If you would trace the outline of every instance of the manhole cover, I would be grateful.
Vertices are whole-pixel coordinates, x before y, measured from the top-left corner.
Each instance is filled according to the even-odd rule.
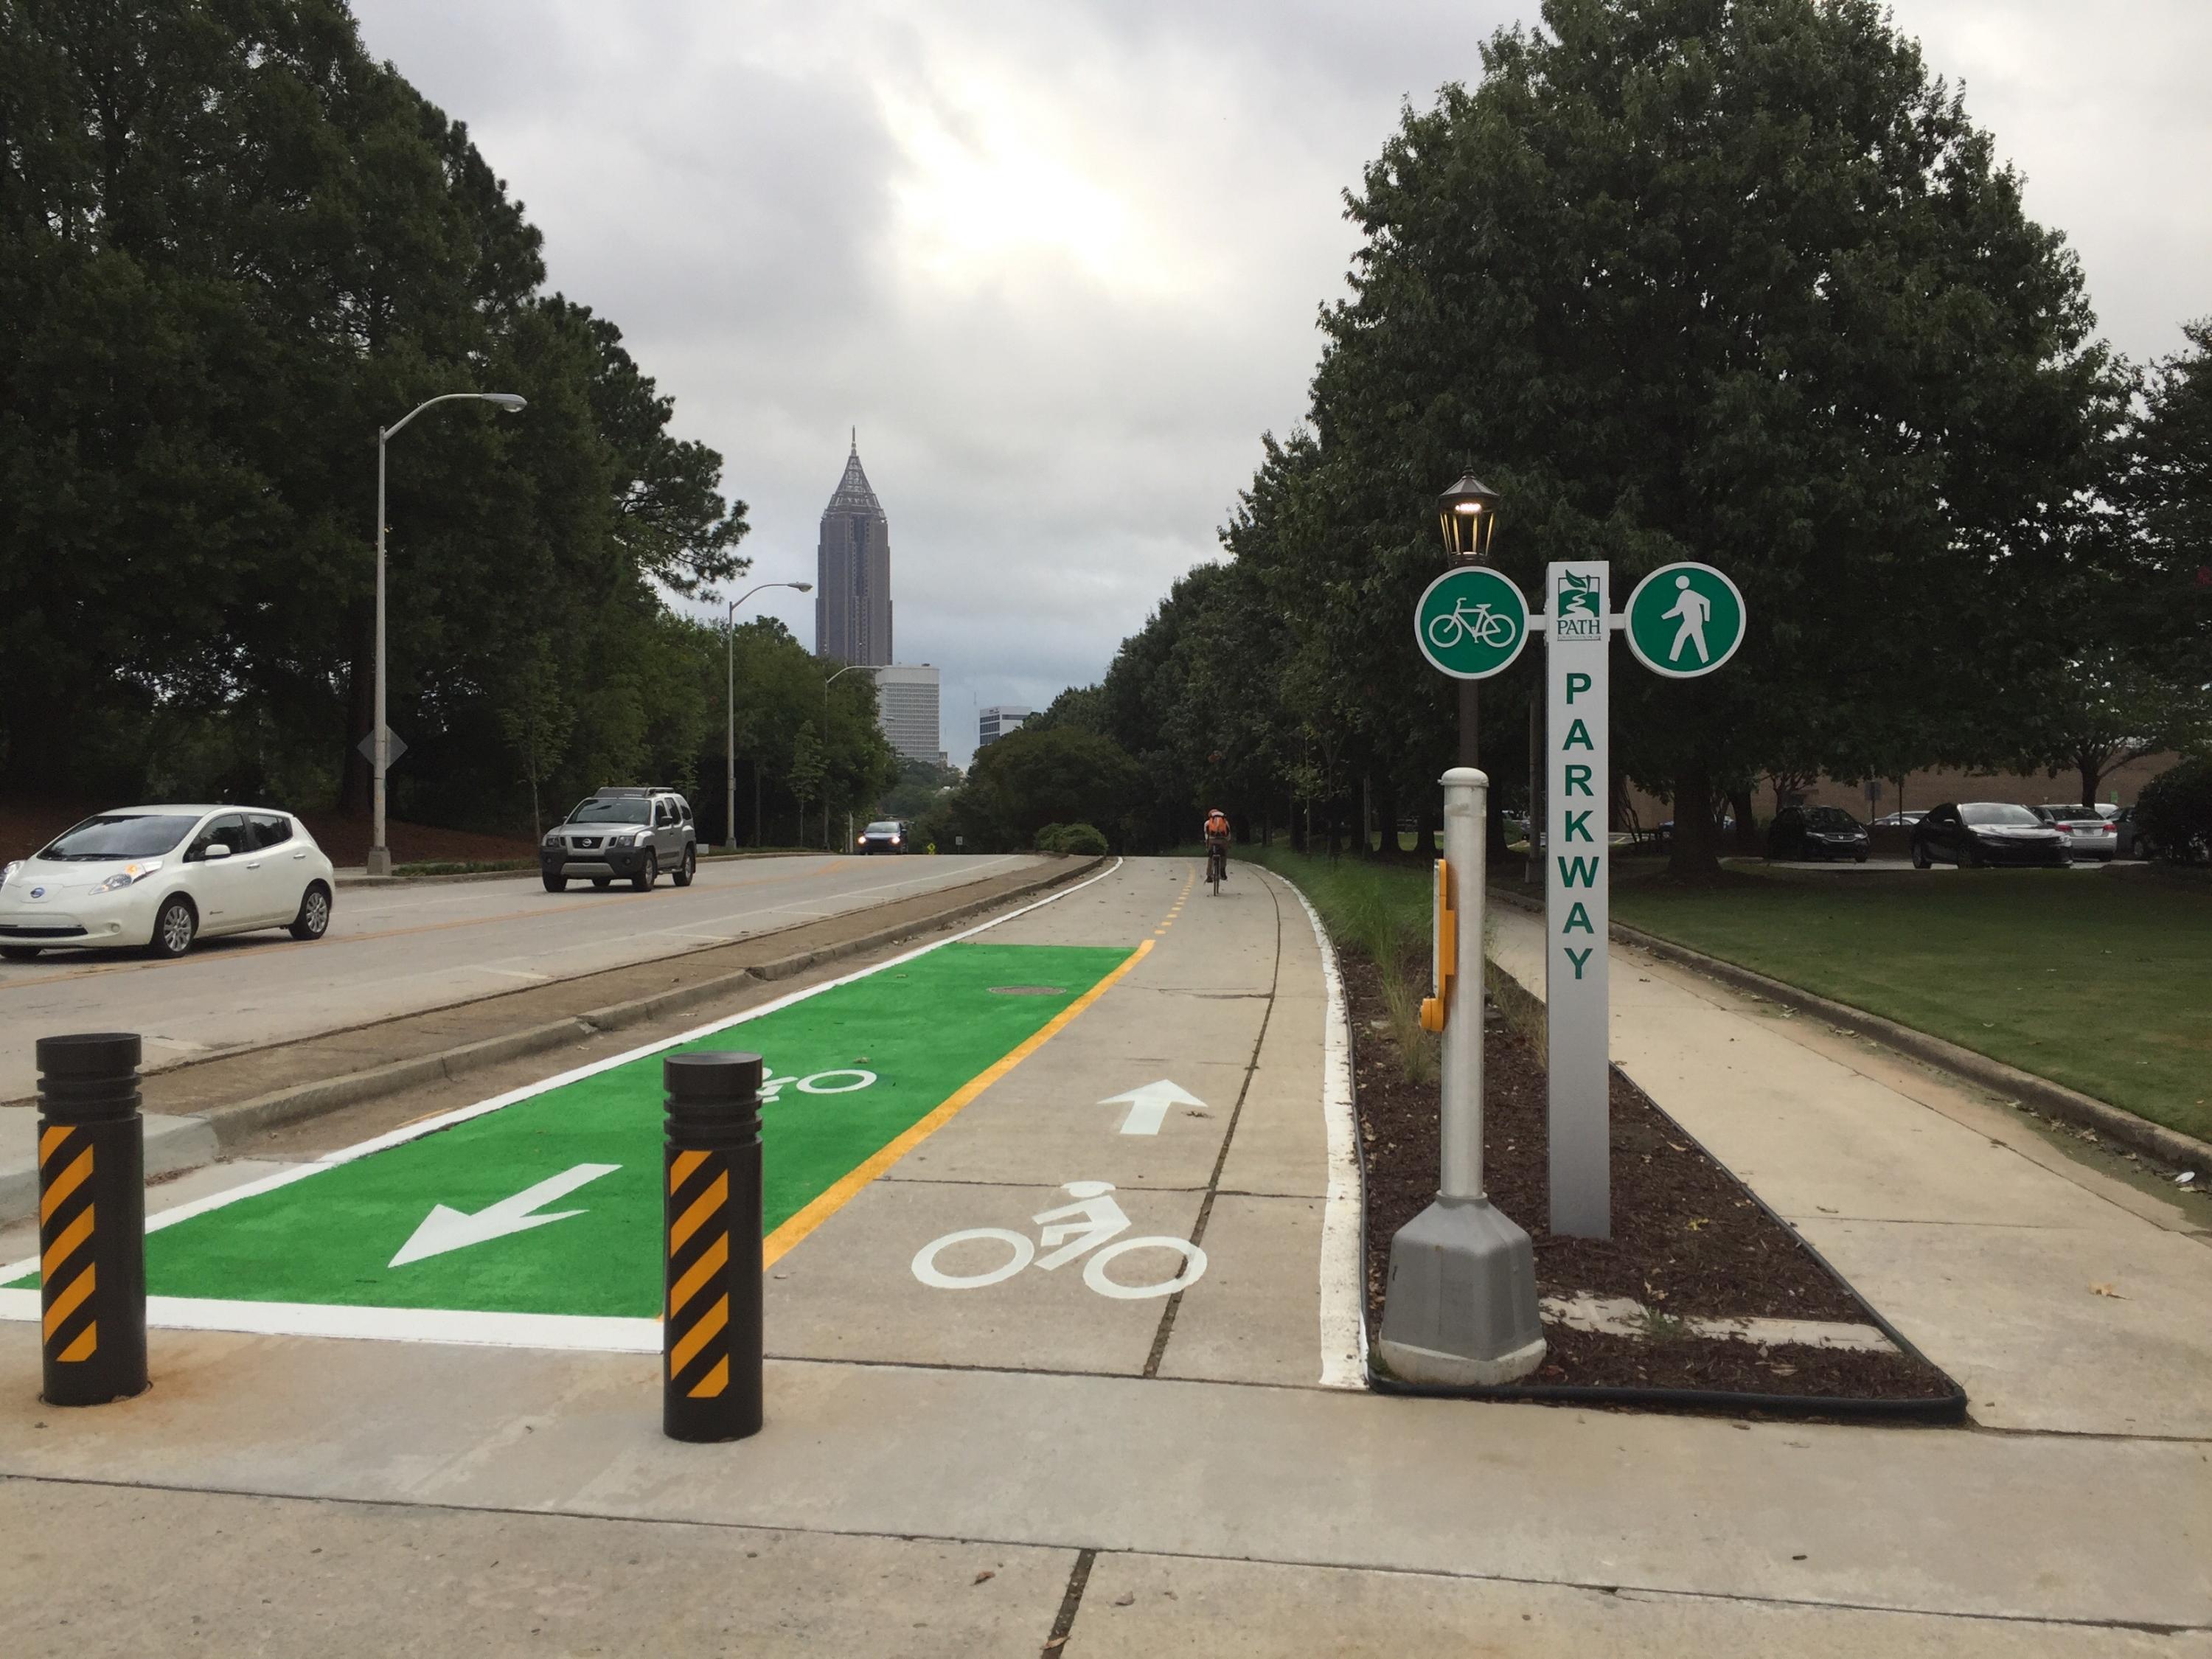
[[[990,988],[991,994],[1006,995],[1057,996],[1066,994],[1064,988],[1037,985],[1012,985]]]

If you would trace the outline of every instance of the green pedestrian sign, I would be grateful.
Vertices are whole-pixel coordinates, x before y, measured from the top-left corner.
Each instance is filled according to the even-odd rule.
[[[1485,566],[1462,565],[1446,571],[1426,588],[1416,607],[1416,637],[1421,651],[1432,665],[1449,677],[1472,680],[1492,677],[1511,665],[1523,648],[1528,635],[1528,607],[1520,590],[1509,578]]]
[[[1745,637],[1746,608],[1741,593],[1732,580],[1716,568],[1700,562],[1685,562],[1663,566],[1647,575],[1631,593],[1625,610],[1625,629],[1632,652],[1650,670],[1667,678],[1693,678],[1719,668],[1735,653]]]

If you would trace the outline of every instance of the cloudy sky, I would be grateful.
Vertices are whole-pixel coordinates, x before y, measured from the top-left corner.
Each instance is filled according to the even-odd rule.
[[[1401,102],[1479,73],[1478,45],[1496,26],[1536,12],[1535,0],[819,0],[775,5],[693,0],[355,0],[368,46],[460,119],[544,233],[551,284],[610,316],[677,404],[677,427],[725,455],[726,487],[750,502],[756,580],[812,579],[817,519],[842,470],[850,427],[890,520],[898,656],[942,668],[945,745],[965,763],[977,703],[1044,703],[1064,685],[1092,681],[1179,573],[1215,553],[1215,533],[1257,461],[1259,434],[1297,422],[1318,347],[1316,308],[1338,295],[1354,240],[1339,199],[1394,126]],[[2138,361],[2177,350],[2180,320],[2212,313],[2212,110],[2197,76],[2212,55],[2212,6],[2203,0],[1896,0],[1895,14],[2027,176],[2029,210],[2077,247],[2108,338]],[[811,600],[771,592],[763,605],[813,644]]]

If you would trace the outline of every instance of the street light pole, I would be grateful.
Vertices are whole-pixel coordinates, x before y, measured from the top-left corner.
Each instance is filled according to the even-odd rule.
[[[873,672],[881,665],[846,665],[827,678],[823,686],[823,714],[822,726],[822,736],[825,756],[828,744],[829,688],[845,674],[857,670]],[[830,811],[825,788],[823,799],[823,820],[824,849],[830,850],[829,822]]]
[[[415,418],[434,404],[453,400],[485,400],[509,413],[525,409],[527,400],[515,393],[463,392],[445,394],[423,401],[392,427],[379,429],[378,482],[376,528],[374,722],[373,731],[372,844],[366,859],[366,874],[374,877],[390,876],[392,866],[386,840],[387,774],[390,758],[390,735],[387,726],[386,500],[387,442]]]
[[[734,757],[734,618],[738,608],[755,594],[769,587],[783,587],[803,592],[811,592],[813,584],[803,581],[761,583],[729,603],[726,613],[726,850],[736,852]]]

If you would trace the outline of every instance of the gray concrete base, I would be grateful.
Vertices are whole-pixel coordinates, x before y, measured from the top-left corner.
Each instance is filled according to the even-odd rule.
[[[0,1125],[8,1132],[0,1142],[0,1224],[34,1216],[38,1208],[38,1171],[36,1158],[36,1107],[22,1106],[0,1109]],[[219,1155],[218,1136],[212,1124],[200,1116],[147,1114],[143,1116],[145,1172],[149,1179],[207,1164]]]
[[[1378,1356],[1394,1374],[1408,1382],[1437,1385],[1494,1385],[1516,1380],[1537,1368],[1545,1354],[1534,1274],[1533,1246],[1527,1232],[1486,1200],[1439,1197],[1398,1231],[1392,1242]]]

